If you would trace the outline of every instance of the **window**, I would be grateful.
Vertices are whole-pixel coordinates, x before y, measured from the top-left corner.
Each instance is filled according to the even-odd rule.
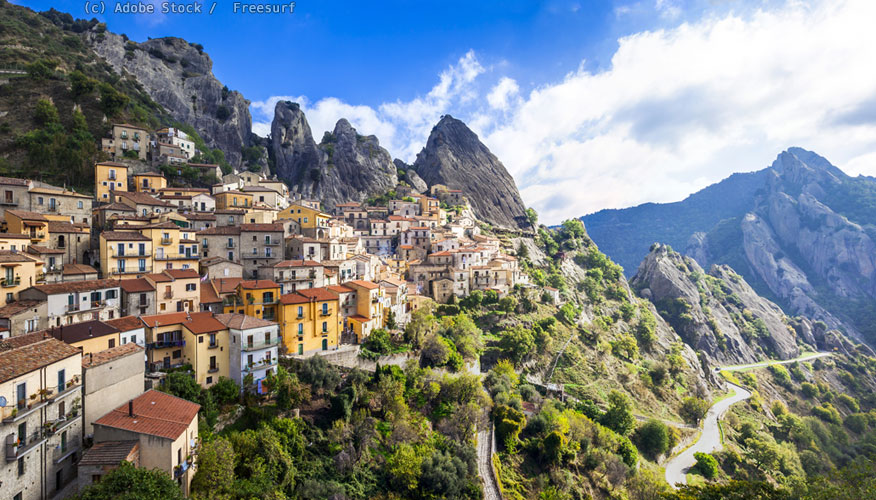
[[[66,370],[62,369],[57,372],[57,389],[58,393],[62,392],[65,388],[66,381],[65,376],[65,371]]]
[[[198,341],[199,343],[203,343],[204,339],[204,336],[202,335],[198,337]]]
[[[328,315],[328,303],[323,303],[322,306],[322,314],[326,315],[327,313]]]
[[[206,379],[206,383],[208,384],[212,384],[213,379],[212,376],[208,376]]]
[[[323,321],[325,322],[322,322],[322,331],[323,333],[327,333],[327,322]]]
[[[44,201],[43,197],[38,197],[37,202],[38,200],[38,205],[43,205]]]
[[[302,306],[298,306],[298,310],[297,312],[298,318],[303,318],[303,308]]]
[[[181,350],[175,350],[174,352],[173,350],[172,356],[174,359],[178,359],[181,358],[182,355]]]
[[[186,287],[186,291],[194,291],[197,289],[197,285],[195,284],[187,284]]]
[[[115,346],[115,339],[109,339],[108,342],[108,348],[114,348]]]
[[[300,323],[298,325],[298,334],[299,336],[303,335],[303,325],[304,324]]]
[[[83,207],[83,203],[82,201],[78,201],[77,207],[78,209],[82,209]]]
[[[19,477],[24,475],[25,471],[25,466],[24,457],[20,457],[17,462],[18,474]]]

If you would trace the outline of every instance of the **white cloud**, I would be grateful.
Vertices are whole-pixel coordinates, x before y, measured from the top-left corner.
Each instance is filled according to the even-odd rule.
[[[425,95],[408,102],[385,103],[373,109],[327,99],[315,103],[312,122],[327,127],[346,112],[362,133],[376,133],[394,155],[410,161],[423,144],[440,115],[449,112],[466,121],[514,175],[526,203],[540,212],[540,220],[551,223],[601,209],[624,207],[650,201],[674,201],[736,172],[765,168],[780,151],[795,145],[816,151],[850,173],[876,175],[876,75],[872,63],[876,58],[876,31],[869,25],[876,16],[876,2],[865,0],[802,2],[790,0],[784,5],[743,13],[705,14],[702,19],[659,30],[639,32],[620,39],[609,69],[596,73],[587,71],[582,64],[563,79],[520,92],[517,83],[501,74],[495,65],[485,69],[471,51],[440,75],[437,84]],[[679,3],[665,0],[653,4],[667,16]]]
[[[502,77],[498,83],[493,88],[487,96],[487,101],[492,108],[500,110],[505,110],[509,107],[511,99],[517,96],[519,91],[519,87],[515,80],[507,77]]]

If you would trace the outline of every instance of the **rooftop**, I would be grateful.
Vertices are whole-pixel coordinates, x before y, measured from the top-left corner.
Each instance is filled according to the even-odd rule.
[[[129,279],[121,280],[120,287],[127,293],[134,293],[155,291],[154,286],[149,281],[144,278],[139,278],[135,279]]]
[[[139,450],[139,441],[135,440],[129,441],[105,441],[96,443],[90,448],[86,450],[79,461],[79,465],[89,466],[97,466],[101,465],[112,466],[116,466],[121,462],[129,459],[131,454]]]
[[[236,313],[229,313],[225,314],[219,314],[215,315],[215,319],[225,325],[226,327],[238,330],[242,330],[277,325],[277,323],[263,319]]]
[[[94,353],[90,353],[82,357],[82,364],[83,368],[89,368],[101,365],[126,356],[135,353],[144,351],[144,348],[133,342],[130,342],[125,344]]]
[[[187,431],[193,420],[197,418],[200,405],[169,394],[154,390],[150,390],[131,401],[113,410],[94,422],[97,425],[121,429],[141,434],[146,434],[172,440],[176,440]],[[134,416],[129,416],[129,403],[132,407]]]
[[[140,317],[146,325],[152,328],[157,326],[180,325],[184,326],[193,333],[197,334],[217,331],[225,329],[224,325],[216,320],[211,312],[196,312],[192,313],[182,312],[177,313],[167,313]]]
[[[118,318],[106,320],[103,322],[115,328],[116,328],[121,332],[126,332],[144,327],[144,325],[138,316],[125,316]]]
[[[99,320],[92,320],[83,322],[60,326],[51,328],[45,331],[57,339],[67,343],[71,344],[91,339],[119,333],[119,330]]]
[[[61,293],[82,292],[108,288],[120,287],[120,281],[112,279],[99,279],[97,280],[87,280],[71,282],[39,285],[31,287],[47,295],[51,295]]]
[[[5,382],[43,367],[73,356],[81,356],[81,351],[77,348],[53,338],[41,332],[37,332],[0,340],[0,383]]]

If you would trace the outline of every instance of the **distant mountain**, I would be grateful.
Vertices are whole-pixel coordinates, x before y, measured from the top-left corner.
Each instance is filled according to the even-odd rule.
[[[419,176],[429,185],[442,184],[451,189],[459,189],[468,198],[477,217],[494,225],[509,228],[530,228],[525,215],[525,208],[514,180],[500,161],[463,122],[446,114],[432,130],[425,146],[418,155],[413,166]]]
[[[737,271],[761,294],[777,302],[791,314],[807,316],[874,344],[876,337],[876,179],[862,176],[851,178],[818,154],[798,148],[792,148],[780,154],[769,168],[752,173],[736,174],[677,203],[667,204],[648,204],[624,210],[605,210],[582,218],[591,237],[605,253],[621,262],[628,274],[632,274],[652,243],[659,242],[675,246],[707,269],[713,264],[727,264]]]

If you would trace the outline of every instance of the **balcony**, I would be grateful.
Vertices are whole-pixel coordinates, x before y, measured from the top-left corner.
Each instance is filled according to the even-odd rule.
[[[262,359],[246,365],[242,370],[245,374],[250,372],[267,368],[277,365],[279,358],[273,358],[269,359]]]
[[[219,369],[218,365],[217,365],[208,369],[208,373],[215,373],[219,371]]]
[[[49,205],[48,209],[46,209],[50,212],[58,212],[60,209],[61,208],[57,205]]]
[[[179,260],[198,260],[198,255],[196,252],[191,254],[160,254],[155,256],[154,260],[158,261]]]
[[[261,349],[268,348],[279,345],[281,341],[281,337],[275,337],[270,339],[258,341],[248,342],[245,344],[243,344],[243,350],[246,351],[257,350]]]
[[[265,245],[270,246],[275,246],[280,245],[280,241],[276,240],[267,240],[266,242],[265,240]]]
[[[213,342],[208,344],[208,349],[214,349],[219,348],[219,346],[218,342]]]
[[[185,340],[166,340],[149,343],[147,345],[147,349],[161,349],[168,348],[181,347],[185,346]]]
[[[152,254],[147,253],[145,249],[142,251],[134,251],[126,252],[125,250],[119,251],[117,247],[109,247],[111,256],[119,258],[140,257],[147,257]]]
[[[166,299],[172,299],[174,295],[172,291],[165,291],[163,294],[163,298]]]
[[[44,231],[37,231],[33,232],[30,232],[30,236],[31,240],[41,240],[45,238],[46,234]]]
[[[192,459],[188,458],[186,461],[174,467],[173,472],[174,470],[174,479],[177,479],[184,475],[192,465]]]
[[[111,271],[111,274],[123,275],[126,274],[143,274],[152,272],[152,268],[148,266],[143,267],[125,268],[118,268],[115,270]]]
[[[73,454],[79,452],[81,449],[81,443],[80,438],[77,437],[67,438],[66,446],[57,445],[53,450],[52,457],[54,464],[59,464]]]
[[[16,206],[18,205],[18,201],[13,198],[5,198],[1,200],[0,201],[0,205],[11,206]]]
[[[0,279],[0,287],[9,288],[15,287],[19,286],[21,282],[21,277],[17,276],[11,279],[9,278],[4,278]]]
[[[46,437],[42,430],[31,433],[22,438],[18,438],[15,434],[9,434],[6,438],[6,458],[7,462],[12,462],[23,456],[28,452],[45,442]]]
[[[332,311],[330,310],[320,310],[320,316],[324,317],[332,315]]]
[[[160,243],[163,245],[170,245],[173,243],[173,239],[168,237],[166,238],[161,238]]]
[[[231,249],[235,248],[235,246],[233,242],[227,242],[225,246],[225,248]]]

